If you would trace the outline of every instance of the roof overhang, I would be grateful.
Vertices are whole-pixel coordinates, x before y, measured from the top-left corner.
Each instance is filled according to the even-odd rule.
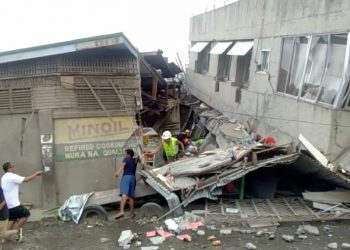
[[[191,52],[195,52],[199,53],[200,52],[207,46],[209,42],[198,42],[192,46],[190,50]]]
[[[227,55],[244,56],[247,52],[251,50],[254,44],[254,41],[243,41],[241,42],[236,42],[232,48],[231,48],[227,54]]]
[[[0,63],[6,63],[24,60],[44,57],[69,53],[89,50],[101,48],[123,48],[128,50],[136,57],[139,55],[136,49],[122,33],[116,33],[107,35],[91,37],[58,43],[40,46],[22,49],[4,52],[0,53]]]
[[[215,54],[219,55],[225,52],[228,47],[232,44],[232,40],[231,42],[217,42],[213,48],[211,49],[210,54]]]

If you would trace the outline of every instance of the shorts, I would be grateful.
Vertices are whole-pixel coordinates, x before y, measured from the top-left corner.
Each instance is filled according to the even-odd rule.
[[[10,209],[9,210],[9,220],[11,221],[15,221],[22,218],[28,218],[30,215],[30,213],[28,209],[21,205],[18,206]]]
[[[136,181],[136,177],[133,175],[124,175],[121,180],[120,187],[120,195],[126,195],[131,198],[134,198],[135,196]]]

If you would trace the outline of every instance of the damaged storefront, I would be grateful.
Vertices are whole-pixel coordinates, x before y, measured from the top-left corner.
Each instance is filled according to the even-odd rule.
[[[138,53],[126,37],[121,33],[77,40],[0,53],[0,123],[2,130],[1,158],[3,162],[12,160],[18,167],[17,172],[21,175],[27,175],[37,170],[45,171],[42,179],[23,189],[21,200],[32,203],[36,207],[53,207],[64,202],[70,195],[115,188],[116,180],[112,174],[126,147],[137,149],[139,143],[136,116],[142,105]]]

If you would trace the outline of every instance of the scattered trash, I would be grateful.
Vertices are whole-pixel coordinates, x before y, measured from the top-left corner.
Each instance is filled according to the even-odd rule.
[[[190,230],[197,229],[199,227],[204,226],[204,225],[200,220],[199,222],[195,222],[187,224],[185,228],[187,229],[185,230]]]
[[[110,241],[110,239],[102,237],[101,239],[100,237],[100,242],[103,243]]]
[[[183,234],[181,235],[177,235],[176,237],[181,240],[183,241],[190,242],[192,241],[192,239],[191,235],[187,234]]]
[[[328,244],[327,248],[328,247],[330,249],[337,249],[338,248],[338,244],[335,242]]]
[[[219,240],[216,240],[212,242],[212,246],[221,246],[222,244],[223,243]]]
[[[271,233],[268,238],[270,240],[274,240],[275,238],[275,234],[273,233]]]
[[[298,239],[304,240],[308,238],[307,237],[306,235],[298,235]]]
[[[211,230],[217,230],[217,229],[216,225],[207,225],[207,228]]]
[[[152,237],[156,236],[156,230],[152,230],[154,231],[150,231],[145,233],[146,237],[150,238],[148,237]]]
[[[204,236],[205,235],[205,231],[203,230],[198,230],[197,233],[198,236]]]
[[[128,250],[126,249],[130,249],[131,245],[129,244],[127,244],[123,246],[123,249]]]
[[[162,228],[160,228],[156,230],[156,231],[158,235],[163,237],[166,238],[173,236],[175,235],[169,232],[164,231]]]
[[[159,246],[149,246],[145,247],[141,247],[141,250],[158,250],[159,248]]]
[[[259,237],[260,237],[266,233],[266,231],[264,230],[260,230],[256,232],[256,236]]]
[[[119,246],[123,247],[129,244],[132,240],[134,236],[131,230],[125,230],[123,231],[122,231],[120,236],[118,240],[118,242]]]
[[[314,226],[308,225],[300,225],[297,230],[296,233],[298,235],[303,234],[307,234],[305,233],[316,236],[320,235],[318,228]]]
[[[253,244],[249,242],[245,245],[246,250],[247,249],[253,250],[258,248]]]
[[[134,246],[139,247],[143,244],[142,243],[141,241],[136,241],[134,244]]]
[[[231,214],[235,214],[239,213],[239,209],[235,208],[226,208],[225,212]]]
[[[232,234],[232,229],[228,228],[226,229],[221,229],[220,231],[220,235],[228,235]]]
[[[341,246],[342,249],[350,249],[350,243],[342,243]]]
[[[152,244],[157,245],[162,244],[165,240],[165,238],[161,236],[155,236],[150,238],[149,238],[152,243]]]
[[[206,239],[209,241],[217,240],[215,239],[217,238],[213,235],[210,236]]]
[[[168,230],[172,231],[176,231],[179,227],[177,223],[172,219],[168,219],[164,221],[166,222],[165,223],[168,229]]]
[[[294,236],[290,235],[287,235],[283,234],[282,237],[282,239],[286,241],[286,242],[290,242],[289,243],[294,241]]]

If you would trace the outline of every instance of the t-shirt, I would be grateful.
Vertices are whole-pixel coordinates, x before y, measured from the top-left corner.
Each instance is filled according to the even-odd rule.
[[[125,164],[124,168],[123,175],[134,175],[135,177],[137,164],[137,159],[130,157],[125,157],[123,160],[123,161]]]
[[[1,179],[1,186],[3,190],[4,196],[7,203],[8,209],[10,209],[16,207],[20,205],[19,196],[19,185],[24,182],[25,177],[20,176],[11,172],[6,172]]]
[[[8,208],[6,203],[6,201],[4,206],[0,211],[0,221],[2,221],[8,219],[9,215]],[[5,201],[5,199],[2,188],[0,186],[0,203],[3,203],[1,202]]]

